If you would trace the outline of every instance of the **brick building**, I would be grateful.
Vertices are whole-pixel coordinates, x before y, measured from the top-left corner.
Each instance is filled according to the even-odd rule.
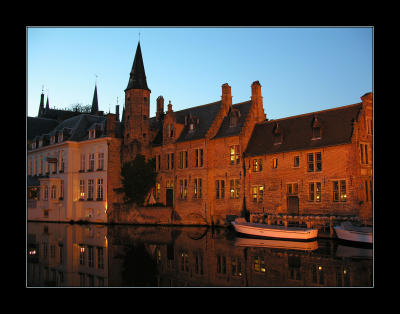
[[[317,214],[353,214],[372,217],[372,93],[364,94],[361,103],[277,120],[267,120],[264,112],[260,82],[256,81],[251,84],[251,97],[249,101],[233,104],[230,86],[226,83],[222,85],[222,100],[174,112],[171,100],[165,113],[163,95],[157,98],[157,111],[155,117],[150,118],[150,97],[151,91],[148,86],[139,42],[125,94],[125,105],[121,122],[123,129],[122,162],[132,160],[138,152],[149,158],[155,158],[158,174],[156,186],[152,192],[157,202],[172,207],[177,221],[223,224],[228,215],[240,215],[244,206],[251,211],[263,211],[267,213]]]

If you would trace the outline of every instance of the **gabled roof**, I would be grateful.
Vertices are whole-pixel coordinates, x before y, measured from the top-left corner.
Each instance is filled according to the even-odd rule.
[[[347,143],[351,141],[353,130],[353,123],[357,118],[362,106],[362,103],[355,104],[296,116],[286,118],[266,121],[255,125],[254,129],[245,152],[245,156],[253,156],[277,153],[281,152],[316,148]],[[313,135],[313,123],[316,117],[321,129],[321,139],[312,139]],[[278,122],[279,127],[279,131],[282,136],[282,140],[281,144],[274,144],[273,137],[273,132]]]
[[[194,130],[192,131],[189,130],[189,125],[185,126],[176,142],[180,142],[204,138],[215,118],[221,106],[221,101],[217,101],[212,103],[200,106],[190,108],[175,112],[176,120],[178,123],[185,124],[185,117],[191,116],[199,119],[199,124],[195,126]]]
[[[232,105],[232,109],[234,110],[238,110],[240,113],[240,117],[239,117],[235,126],[230,126],[230,119],[229,114],[225,117],[223,121],[219,130],[214,138],[218,138],[230,136],[239,135],[241,131],[244,124],[246,118],[250,110],[252,102],[250,100],[245,102],[237,104]]]

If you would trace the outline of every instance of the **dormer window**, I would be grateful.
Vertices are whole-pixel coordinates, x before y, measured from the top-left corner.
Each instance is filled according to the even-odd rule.
[[[314,118],[312,126],[312,138],[313,140],[322,138],[321,137],[321,124],[318,119],[319,118],[315,117]]]
[[[229,127],[234,127],[236,126],[241,115],[239,110],[237,109],[231,109],[231,111],[229,113]]]
[[[50,144],[54,144],[55,142],[55,135],[54,135],[50,137]]]
[[[173,137],[174,135],[174,131],[173,124],[170,124],[169,133],[169,137]]]
[[[39,139],[38,146],[38,147],[42,147],[43,145],[43,139]]]
[[[58,135],[58,142],[62,142],[63,140],[63,132],[60,132]]]
[[[89,139],[94,139],[95,137],[95,129],[90,129],[89,132]]]
[[[32,143],[32,149],[36,149],[36,141],[35,141],[33,142]]]
[[[273,130],[273,144],[276,145],[281,144],[282,142],[282,134],[280,126],[277,122]]]

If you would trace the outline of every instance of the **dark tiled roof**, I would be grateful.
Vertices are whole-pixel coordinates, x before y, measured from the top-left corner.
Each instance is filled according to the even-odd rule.
[[[237,135],[241,132],[243,125],[251,107],[251,100],[249,100],[249,101],[233,105],[232,104],[232,108],[237,110],[240,112],[240,116],[235,126],[230,126],[229,118],[229,114],[225,117],[223,121],[219,130],[214,138],[218,138],[230,136]]]
[[[142,56],[140,44],[140,42],[139,41],[137,48],[134,60],[130,74],[130,76],[128,84],[126,90],[133,89],[144,89],[149,90],[147,84],[144,66]]]
[[[188,124],[184,129],[177,140],[179,142],[204,138],[206,134],[214,120],[219,110],[221,105],[221,101],[216,102],[200,106],[194,107],[179,111],[175,112],[177,122],[185,125],[185,117],[191,116],[196,119],[197,117],[199,120],[199,124],[195,126],[194,130],[190,132]]]
[[[335,108],[282,119],[272,120],[257,124],[254,129],[245,152],[245,156],[254,156],[295,150],[308,149],[341,144],[350,142],[353,130],[353,121],[355,121],[361,108],[362,102],[357,104]],[[321,129],[321,139],[312,140],[312,126],[316,116]],[[279,131],[282,136],[282,140],[281,144],[273,144],[273,133],[278,122],[279,127]]]
[[[71,117],[76,116],[81,114],[82,113],[78,111],[74,111],[55,109],[46,109],[44,112],[40,117],[43,118],[54,119],[60,121],[67,119]]]
[[[102,116],[98,116],[87,114],[81,114],[78,116],[67,119],[62,122],[50,133],[54,135],[57,131],[61,131],[65,128],[72,129],[68,140],[75,141],[80,141],[88,139],[88,130],[96,124],[105,124],[106,117]]]
[[[27,140],[31,140],[36,136],[37,136],[48,133],[58,125],[59,123],[57,120],[44,118],[31,117],[27,117]]]

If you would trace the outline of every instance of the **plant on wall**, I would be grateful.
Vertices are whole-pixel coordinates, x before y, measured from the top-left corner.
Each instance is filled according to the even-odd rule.
[[[124,163],[121,169],[122,185],[122,191],[124,194],[124,200],[126,204],[135,203],[141,207],[144,202],[146,196],[150,189],[154,187],[156,180],[157,173],[155,170],[155,160],[154,158],[147,161],[144,155],[138,154],[135,159],[129,162]]]

